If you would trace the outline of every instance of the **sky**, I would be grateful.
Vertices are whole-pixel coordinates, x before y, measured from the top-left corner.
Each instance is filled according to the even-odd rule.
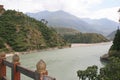
[[[51,11],[64,10],[62,11],[69,12],[71,14],[72,14],[80,18],[89,18],[94,19],[107,18],[112,20],[118,22],[119,16],[118,12],[117,11],[119,10],[120,6],[120,0],[0,0],[0,5],[4,5],[4,7],[6,10],[9,9],[15,10],[26,13],[26,12],[30,12],[33,13],[46,10]]]

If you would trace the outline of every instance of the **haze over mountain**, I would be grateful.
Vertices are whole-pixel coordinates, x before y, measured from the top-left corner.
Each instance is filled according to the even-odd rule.
[[[102,19],[94,20],[87,18],[81,19],[83,18],[79,18],[73,15],[66,12],[60,10],[60,11],[51,12],[47,11],[44,11],[36,13],[27,13],[27,15],[28,15],[35,18],[39,20],[44,19],[48,21],[48,25],[54,27],[59,27],[72,28],[80,31],[81,32],[87,32],[91,33],[91,32],[104,34],[105,36],[109,34],[113,31],[117,29],[116,28],[118,24],[119,23],[106,19]]]
[[[117,26],[120,25],[118,23],[113,21],[106,18],[99,19],[95,19],[83,18],[85,19],[81,19],[83,20],[89,24],[92,25],[93,28],[95,29],[103,32],[103,34],[107,36],[108,35],[112,32],[116,30],[117,30]]]
[[[110,40],[114,40],[116,32],[116,30],[114,31],[107,36],[108,39]]]
[[[71,28],[76,29],[83,32],[90,32],[88,31],[92,32],[96,31],[88,26],[90,26],[90,25],[84,21],[83,21],[77,17],[66,12],[62,11],[51,12],[47,11],[42,11],[44,12],[32,13],[27,13],[28,15],[35,18],[39,20],[44,19],[46,19],[48,21],[48,25],[54,27],[60,27]]]

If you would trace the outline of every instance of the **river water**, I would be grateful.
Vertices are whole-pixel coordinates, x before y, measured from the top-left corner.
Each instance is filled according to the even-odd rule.
[[[58,80],[78,80],[77,74],[76,71],[80,69],[83,70],[81,69],[85,69],[89,66],[96,65],[99,67],[102,67],[103,66],[100,61],[100,56],[108,52],[109,49],[111,45],[111,43],[106,43],[104,44],[99,44],[84,46],[80,46],[69,48],[60,49],[54,50],[50,50],[46,51],[36,52],[29,54],[20,55],[20,59],[21,65],[29,69],[36,70],[36,63],[41,59],[42,59],[46,62],[47,66],[47,69],[50,76],[54,77]],[[24,76],[21,76],[24,78],[21,80],[33,80]],[[10,72],[8,70],[8,77]],[[11,59],[11,57],[7,58],[10,59]]]

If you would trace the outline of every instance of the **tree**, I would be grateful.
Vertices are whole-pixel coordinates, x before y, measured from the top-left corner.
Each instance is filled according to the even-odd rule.
[[[110,62],[103,68],[100,69],[100,78],[104,80],[119,80],[120,78],[120,59],[115,57],[111,57],[113,58],[110,58]]]
[[[111,50],[115,50],[119,51],[120,49],[120,32],[119,27],[116,33],[115,37],[113,41],[113,46],[112,44]]]
[[[119,27],[118,25],[118,29],[116,33],[115,37],[113,41],[113,45],[111,47],[109,51],[109,55],[110,57],[114,56],[115,57],[119,57],[120,59],[120,32]],[[119,8],[118,13],[120,13],[120,9]],[[119,21],[120,23],[120,18]]]
[[[78,70],[77,73],[78,78],[79,76],[79,80],[81,79],[82,80],[87,80],[85,79],[92,80],[96,80],[97,78],[97,71],[98,67],[95,65],[88,67],[87,69],[82,71],[83,70]]]
[[[113,44],[110,49],[108,54],[109,54],[110,57],[114,56],[115,57],[119,57],[120,59],[120,32],[119,27],[116,33],[115,37],[113,41]]]
[[[97,73],[98,69],[97,66],[93,65],[94,66],[90,66],[85,70],[79,70],[78,69],[77,74],[79,78],[79,80],[119,80],[120,78],[120,59],[115,57],[111,57],[110,60],[110,62],[104,67],[100,69],[100,73],[98,74],[97,75],[98,71]]]

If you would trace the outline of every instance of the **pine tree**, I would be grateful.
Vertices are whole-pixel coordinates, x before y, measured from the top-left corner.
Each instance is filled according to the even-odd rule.
[[[119,28],[118,28],[117,32],[113,41],[113,44],[111,49],[114,50],[115,50],[119,51],[120,49],[120,32]]]
[[[115,37],[113,41],[113,45],[111,47],[109,51],[109,55],[110,57],[114,56],[115,57],[119,57],[120,59],[120,32],[119,27],[116,33]]]

